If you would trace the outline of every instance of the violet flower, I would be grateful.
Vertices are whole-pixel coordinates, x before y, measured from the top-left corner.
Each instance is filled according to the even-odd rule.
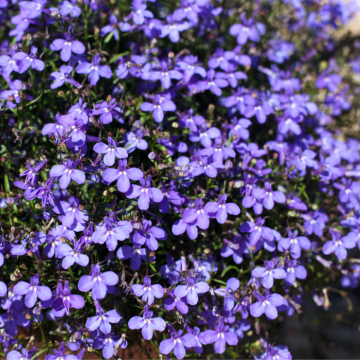
[[[183,359],[186,354],[185,345],[188,349],[197,345],[197,341],[193,335],[189,333],[182,336],[182,330],[177,331],[173,328],[171,324],[169,324],[168,327],[170,331],[171,339],[168,339],[161,341],[159,349],[162,354],[168,355],[172,350],[176,358],[180,360]]]
[[[21,74],[28,70],[30,66],[33,69],[40,71],[44,70],[45,65],[44,62],[36,57],[37,48],[33,46],[32,46],[29,54],[23,53],[25,52],[20,52],[16,53],[13,57],[14,60],[16,60],[20,61],[18,67],[18,72]]]
[[[109,145],[107,145],[102,142],[96,144],[93,149],[96,153],[105,154],[103,160],[105,164],[105,165],[110,166],[114,165],[115,161],[115,158],[122,159],[126,158],[128,157],[128,153],[125,149],[121,147],[117,147],[117,143],[110,137],[108,137],[108,141]]]
[[[215,351],[216,353],[221,354],[225,352],[226,343],[232,346],[236,346],[238,343],[238,339],[236,335],[232,332],[228,331],[230,326],[224,326],[223,321],[219,321],[216,327],[216,330],[207,330],[200,335],[201,341],[205,344],[209,344],[214,343]]]
[[[66,82],[78,88],[79,88],[83,87],[69,75],[73,72],[73,67],[65,65],[62,65],[59,72],[52,72],[49,77],[53,80],[55,80],[50,86],[51,89],[55,89],[61,86]]]
[[[62,61],[66,62],[70,60],[72,52],[79,55],[85,53],[85,46],[80,41],[76,40],[75,40],[67,33],[64,34],[66,40],[62,39],[57,39],[53,41],[50,45],[50,50],[54,51],[58,51],[61,50],[60,57],[61,57]]]
[[[150,203],[150,199],[154,202],[161,202],[164,196],[160,189],[151,186],[151,175],[148,175],[146,180],[140,179],[141,186],[132,184],[129,189],[125,194],[127,198],[132,199],[138,198],[138,205],[139,209],[144,210],[148,210]]]
[[[274,278],[277,279],[283,279],[286,277],[286,273],[283,269],[279,268],[275,268],[275,262],[271,260],[270,261],[266,260],[265,261],[265,267],[257,267],[252,270],[252,277],[258,278],[260,279],[262,284],[266,289],[271,289],[274,284]]]
[[[186,301],[191,305],[196,305],[198,302],[198,295],[201,295],[205,293],[210,289],[208,284],[205,282],[198,282],[198,279],[194,279],[188,276],[186,278],[186,285],[179,285],[175,288],[174,293],[176,297],[181,298],[186,298]]]
[[[253,294],[259,301],[250,305],[250,312],[253,317],[259,317],[265,313],[268,318],[272,320],[278,317],[278,313],[277,307],[283,305],[284,300],[281,295],[275,293],[271,294],[268,292],[264,295],[262,295],[257,292],[253,292]]]
[[[344,260],[347,256],[347,250],[345,249],[350,249],[355,247],[356,246],[356,242],[353,238],[349,237],[345,237],[341,238],[341,234],[337,232],[334,231],[332,227],[329,229],[332,239],[332,240],[326,242],[323,246],[322,250],[325,255],[328,255],[334,252],[335,252],[335,254],[339,260]]]
[[[140,109],[146,112],[151,110],[155,121],[159,123],[164,119],[164,111],[174,111],[176,110],[176,106],[171,100],[165,99],[161,99],[161,95],[156,95],[153,101],[153,104],[149,103],[150,102],[145,102],[140,105]]]
[[[223,224],[227,221],[228,214],[234,215],[236,216],[240,214],[240,210],[239,206],[234,203],[226,203],[227,197],[226,193],[222,195],[220,194],[218,199],[218,203],[213,202],[209,202],[205,205],[205,209],[209,216],[217,219],[218,223]]]
[[[137,316],[132,317],[129,321],[128,326],[131,329],[142,329],[142,335],[145,340],[151,340],[153,336],[153,331],[155,330],[161,332],[165,330],[166,326],[166,322],[162,318],[158,317],[153,318],[153,312],[149,310],[149,306],[145,304],[143,317]]]
[[[119,323],[122,317],[117,310],[111,310],[105,313],[101,307],[99,302],[95,301],[96,312],[96,316],[89,317],[87,320],[85,325],[88,330],[93,331],[99,328],[102,333],[107,334],[111,333],[111,323],[115,323],[115,324]]]
[[[73,163],[71,159],[68,159],[65,165],[55,165],[50,171],[50,176],[55,177],[60,177],[59,184],[61,189],[66,189],[69,185],[71,180],[75,181],[78,184],[83,184],[85,181],[85,176],[84,172],[80,170],[76,170],[77,165],[80,163],[80,160],[75,160]]]
[[[51,290],[46,286],[39,286],[40,275],[36,273],[36,275],[30,278],[30,283],[22,281],[19,282],[14,286],[13,291],[16,295],[25,295],[25,303],[26,307],[31,308],[34,306],[38,298],[43,301],[49,300],[51,297]]]
[[[93,300],[99,300],[103,299],[106,295],[108,289],[107,286],[111,286],[117,284],[119,280],[118,275],[111,271],[109,271],[102,273],[100,271],[100,264],[91,265],[91,271],[92,275],[83,275],[80,279],[78,283],[78,287],[80,291],[85,292],[92,290],[91,293]]]
[[[151,279],[147,275],[144,277],[144,281],[143,285],[137,284],[132,285],[131,289],[132,293],[138,297],[140,297],[141,296],[143,301],[147,303],[147,305],[152,305],[154,302],[154,298],[162,298],[164,295],[164,290],[162,286],[158,284],[152,285],[151,283]]]
[[[134,180],[138,181],[143,179],[143,174],[141,170],[137,168],[126,168],[127,164],[127,160],[119,160],[118,165],[119,163],[119,169],[106,169],[103,174],[103,178],[106,182],[110,183],[117,180],[117,187],[120,192],[125,193],[130,189],[130,180]]]
[[[89,78],[91,86],[95,86],[101,77],[107,78],[107,79],[111,78],[112,74],[112,72],[109,66],[105,65],[99,65],[100,63],[100,55],[97,53],[94,57],[92,61],[92,63],[84,62],[80,63],[77,67],[76,72],[80,74],[89,74]]]
[[[238,279],[234,278],[229,278],[231,279],[228,279],[226,284],[226,288],[215,289],[215,293],[220,296],[225,298],[224,299],[224,310],[227,311],[231,311],[234,307],[236,300],[234,294],[238,289],[240,286],[240,282]]]

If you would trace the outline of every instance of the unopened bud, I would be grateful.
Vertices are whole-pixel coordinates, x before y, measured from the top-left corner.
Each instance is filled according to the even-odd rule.
[[[204,251],[205,254],[208,254],[212,251],[208,248],[206,248]]]
[[[164,155],[168,155],[169,153],[168,149],[167,151],[166,149],[164,152]]]
[[[103,192],[103,196],[108,196],[109,195],[109,191],[107,190],[106,190]]]
[[[168,53],[168,57],[171,58],[173,58],[175,56],[174,51],[173,53],[172,51]]]
[[[151,252],[150,253],[150,257],[151,257],[155,256],[155,252],[153,251]]]
[[[58,93],[58,96],[63,97],[65,96],[64,92],[60,90]]]
[[[110,187],[109,190],[111,193],[115,191],[115,188],[114,187]]]
[[[92,115],[89,119],[90,123],[95,124],[96,122],[96,118],[93,116]]]
[[[152,152],[148,154],[148,158],[151,160],[153,160],[157,157],[156,156],[155,152]]]
[[[28,252],[27,250],[27,255],[30,257],[34,256],[33,255],[33,253],[29,250]]]
[[[108,95],[106,99],[106,102],[109,103],[111,101],[112,97],[111,95]]]
[[[172,122],[172,127],[174,128],[178,128],[179,126],[180,125],[176,122]]]
[[[39,210],[40,208],[41,210],[41,206],[38,202],[36,205],[35,203],[35,208]]]
[[[51,13],[52,18],[53,17],[57,16],[58,12],[57,10],[53,10]]]
[[[159,171],[160,170],[163,170],[165,167],[166,166],[162,163],[161,162],[158,166]]]
[[[126,130],[122,128],[121,130],[120,128],[120,133],[123,134],[127,131]]]
[[[31,319],[31,315],[30,314],[26,314],[25,316],[27,320],[30,320]]]

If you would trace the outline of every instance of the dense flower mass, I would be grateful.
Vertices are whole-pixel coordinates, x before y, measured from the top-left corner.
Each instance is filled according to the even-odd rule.
[[[88,352],[99,358],[117,358],[128,345],[151,349],[148,357],[177,358],[192,357],[276,359],[292,360],[291,350],[275,341],[276,326],[286,317],[305,311],[312,297],[317,306],[330,307],[329,291],[345,296],[360,283],[360,145],[356,115],[359,102],[360,45],[347,36],[346,44],[333,32],[360,11],[354,1],[280,0],[243,2],[210,0],[47,0],[0,0],[0,125],[0,357],[10,360],[43,357],[47,360],[81,360]]]

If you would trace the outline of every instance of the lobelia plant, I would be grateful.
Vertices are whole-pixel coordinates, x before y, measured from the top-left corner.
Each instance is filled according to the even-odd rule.
[[[134,354],[136,358],[216,358],[292,359],[292,349],[278,340],[284,317],[296,318],[311,305],[329,309],[334,293],[348,301],[349,309],[337,310],[336,319],[351,323],[358,320],[358,311],[350,305],[360,281],[360,141],[357,115],[360,98],[360,42],[348,36],[340,39],[334,32],[360,11],[355,1],[284,1],[152,0],[16,1],[0,0],[0,127],[0,357],[15,360],[42,358],[49,360],[80,360],[84,357],[115,359]]]

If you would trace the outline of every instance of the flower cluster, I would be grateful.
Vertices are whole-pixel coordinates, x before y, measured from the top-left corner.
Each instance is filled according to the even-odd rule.
[[[87,351],[109,360],[128,346],[146,340],[153,352],[182,359],[188,354],[213,353],[233,357],[243,351],[259,359],[292,359],[288,347],[271,343],[271,321],[303,311],[306,286],[319,306],[329,307],[327,277],[350,289],[359,286],[360,211],[360,140],[347,136],[360,92],[351,73],[360,73],[356,43],[343,50],[332,29],[341,23],[345,25],[358,10],[352,2],[256,1],[238,6],[235,1],[183,0],[168,3],[157,0],[110,1],[0,0],[0,19],[3,38],[0,48],[1,181],[0,290],[0,351],[8,360],[33,358],[46,352],[46,359],[81,360]],[[20,329],[31,329],[35,337],[26,343]],[[343,74],[343,63],[350,63],[348,74]]]

